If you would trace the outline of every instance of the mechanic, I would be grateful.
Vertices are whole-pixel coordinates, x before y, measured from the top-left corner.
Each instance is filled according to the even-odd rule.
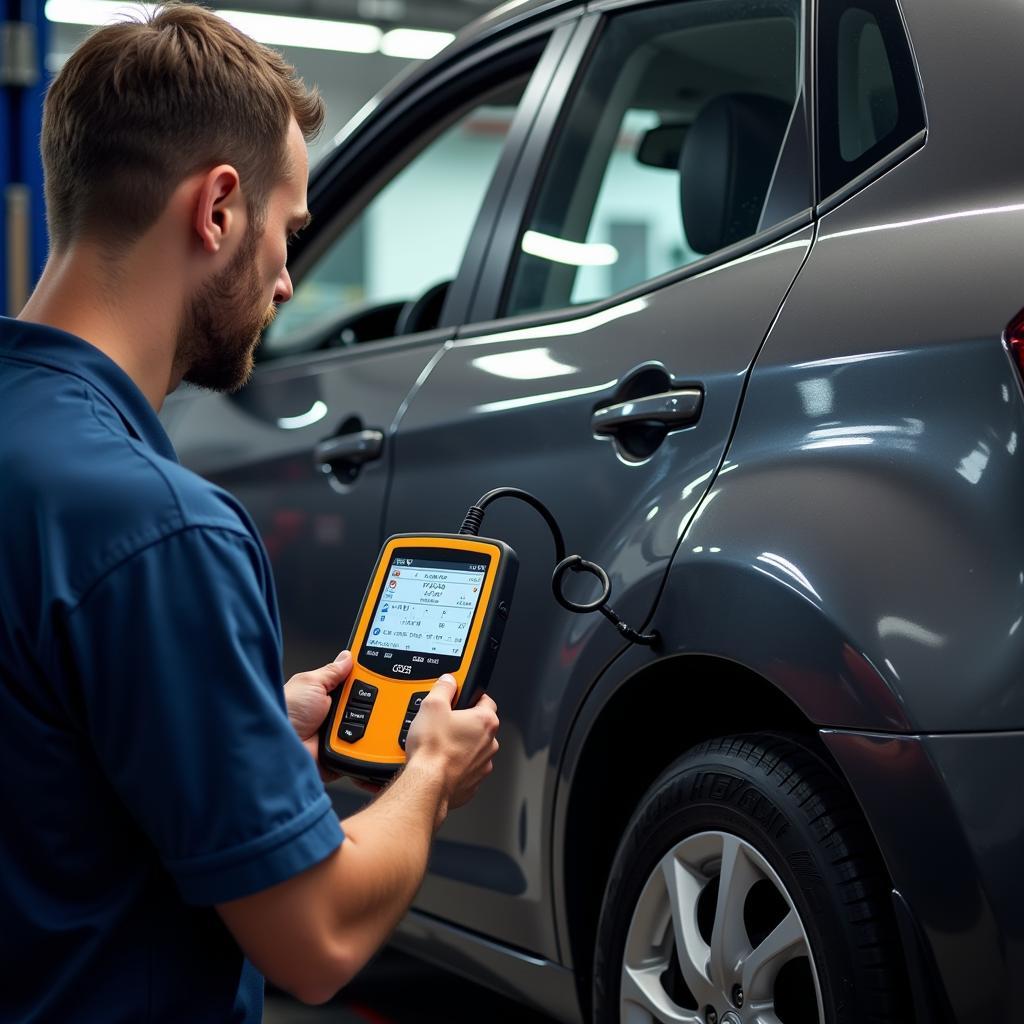
[[[339,824],[316,765],[315,734],[328,709],[329,694],[350,672],[350,655],[282,684],[280,629],[268,556],[245,511],[233,497],[180,466],[156,413],[182,380],[214,390],[234,391],[248,379],[259,334],[293,290],[286,267],[287,238],[306,223],[307,140],[322,126],[323,103],[279,56],[197,6],[180,5],[98,31],[71,57],[49,89],[41,131],[51,252],[42,278],[18,320],[0,319],[0,819],[0,1021],[200,1022],[259,1021],[264,975],[307,1002],[325,1001],[360,969],[404,915],[424,875],[431,838],[449,810],[469,800],[491,768],[498,722],[493,700],[453,712],[454,681],[437,683],[408,735],[408,766],[393,784],[365,809]],[[339,575],[338,586],[362,586]]]

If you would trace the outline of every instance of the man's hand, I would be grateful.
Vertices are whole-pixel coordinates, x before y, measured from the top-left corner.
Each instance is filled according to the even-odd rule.
[[[344,842],[329,857],[303,872],[265,890],[216,906],[246,956],[271,980],[307,1001],[322,1002],[351,979],[388,937],[406,913],[425,876],[432,835],[449,809],[468,801],[490,771],[498,722],[494,701],[484,695],[474,708],[455,711],[451,706],[457,687],[449,675],[438,680],[424,701],[407,737],[408,765],[379,797],[343,822]],[[352,662],[345,651],[333,665],[294,677],[288,685],[296,696],[302,692],[316,712],[305,717],[300,736],[316,728],[327,708],[327,695],[351,670]]]
[[[492,759],[500,747],[495,737],[499,726],[496,704],[489,696],[483,694],[473,708],[453,711],[452,704],[457,692],[455,680],[449,675],[442,675],[424,699],[409,732],[407,743],[408,762],[410,767],[423,763],[437,765],[443,777],[443,797],[436,824],[440,825],[449,810],[463,805],[472,799],[483,780],[493,769]]]
[[[318,669],[296,674],[289,679],[284,688],[288,717],[300,739],[318,765],[318,730],[329,712],[331,692],[347,678],[352,669],[352,656],[347,650],[341,652],[333,662]],[[321,774],[326,780],[335,777],[321,769]]]

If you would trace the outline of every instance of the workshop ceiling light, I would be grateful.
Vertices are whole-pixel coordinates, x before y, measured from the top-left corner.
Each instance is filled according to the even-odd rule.
[[[371,24],[269,14],[229,9],[214,12],[255,40],[270,45],[367,54],[379,52],[387,56],[420,59],[431,57],[455,38],[449,33],[400,28],[385,32]],[[103,25],[153,11],[156,5],[115,0],[46,0],[45,15],[51,22],[81,25]]]
[[[380,29],[372,25],[232,10],[216,10],[218,14],[235,27],[259,42],[274,45],[359,53],[373,53],[379,50],[383,35]]]
[[[115,20],[124,20],[137,16],[141,13],[150,14],[156,5],[143,3],[118,3],[113,0],[47,0],[44,10],[46,18],[52,22],[82,25],[104,25]]]
[[[403,28],[396,28],[385,33],[379,48],[381,53],[393,57],[416,59],[428,59],[434,56],[455,38],[451,33]]]

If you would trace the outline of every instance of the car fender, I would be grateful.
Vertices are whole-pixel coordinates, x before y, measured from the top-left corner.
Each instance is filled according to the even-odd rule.
[[[680,544],[651,624],[663,635],[663,653],[703,652],[739,662],[781,689],[815,725],[835,728],[923,733],[1016,728],[1024,726],[1024,690],[1018,685],[1024,656],[1024,553],[1018,516],[1024,505],[1024,419],[1017,373],[999,337],[873,354],[755,372],[727,460]]]

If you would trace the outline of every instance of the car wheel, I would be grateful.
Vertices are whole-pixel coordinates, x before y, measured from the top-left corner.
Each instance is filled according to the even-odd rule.
[[[645,794],[624,835],[612,867],[598,927],[594,976],[594,1019],[597,1024],[645,1024],[656,1021],[683,1024],[855,1024],[905,1021],[902,962],[887,886],[868,833],[850,794],[820,756],[796,740],[770,734],[716,739],[697,746],[674,763]]]

